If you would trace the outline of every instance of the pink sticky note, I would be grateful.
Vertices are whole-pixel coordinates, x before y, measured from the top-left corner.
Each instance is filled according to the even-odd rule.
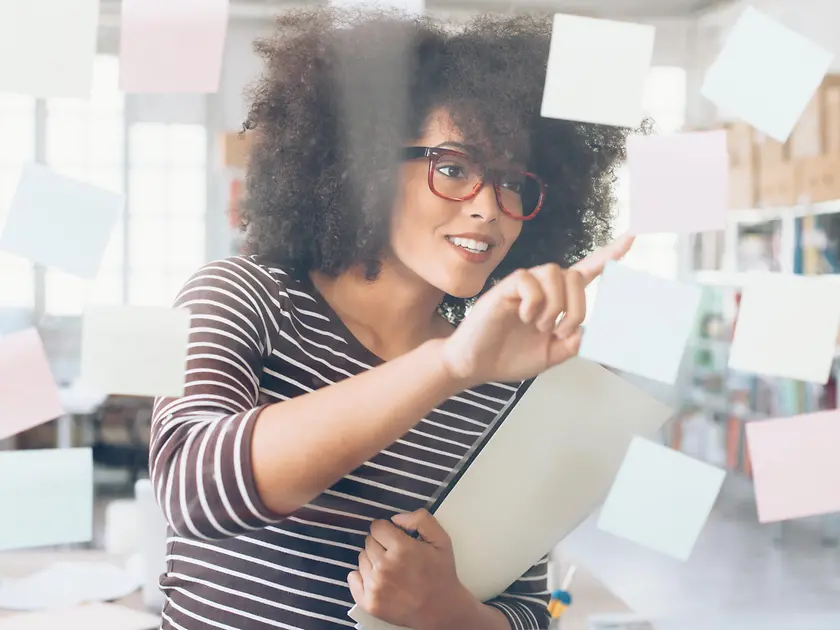
[[[665,232],[676,233],[692,233],[725,229],[728,200],[728,157],[725,131],[704,131],[669,135],[629,136],[627,143],[630,225],[630,232],[637,234]]]
[[[33,328],[0,337],[0,439],[4,439],[62,415],[63,411],[58,392],[39,333]]]
[[[229,0],[124,0],[121,4],[120,87],[124,92],[173,93],[212,93],[218,91],[229,13]]]
[[[831,410],[775,420],[749,422],[746,427],[747,442],[752,466],[759,521],[763,523],[799,518],[840,511],[840,459],[837,454],[840,449],[840,410]]]

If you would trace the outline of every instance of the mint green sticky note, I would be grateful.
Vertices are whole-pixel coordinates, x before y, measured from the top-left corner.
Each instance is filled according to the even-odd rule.
[[[93,461],[91,448],[0,451],[0,551],[86,542],[92,540],[93,520]]]

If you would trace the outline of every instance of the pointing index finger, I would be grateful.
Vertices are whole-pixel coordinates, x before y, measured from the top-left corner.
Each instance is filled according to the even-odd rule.
[[[636,237],[629,235],[624,235],[603,247],[598,249],[571,267],[570,269],[576,271],[584,278],[585,284],[589,284],[602,273],[607,262],[619,260],[629,251]]]

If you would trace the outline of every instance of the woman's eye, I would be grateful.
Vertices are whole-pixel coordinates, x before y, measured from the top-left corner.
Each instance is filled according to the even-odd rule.
[[[513,180],[502,180],[501,186],[510,190],[515,193],[520,194],[523,187],[523,183]]]
[[[465,169],[463,167],[456,165],[439,165],[437,170],[442,174],[447,177],[456,178],[462,177],[466,177]]]

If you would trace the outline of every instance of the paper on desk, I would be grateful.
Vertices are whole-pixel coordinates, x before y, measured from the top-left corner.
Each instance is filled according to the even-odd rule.
[[[708,70],[700,93],[727,113],[734,114],[778,141],[784,143],[829,69],[833,54],[752,7],[747,7],[733,27],[718,57]]]
[[[90,387],[113,394],[141,396],[182,396],[185,382],[185,367],[190,321],[189,310],[158,307],[119,306],[98,306],[88,308],[83,316],[81,371],[80,380]]]
[[[599,364],[576,358],[540,374],[434,513],[454,543],[456,567],[460,581],[482,602],[495,597],[515,581],[586,518],[605,497],[634,435],[652,436],[669,417],[671,410]],[[356,606],[349,615],[367,630],[393,630],[393,626],[374,619]],[[522,479],[530,480],[527,493],[522,491]],[[558,500],[558,488],[562,486],[562,500]]]
[[[92,537],[93,497],[93,471],[92,452],[90,448],[56,449],[12,451],[0,452],[0,503],[3,507],[3,516],[0,520],[0,551],[83,542],[89,542]]]
[[[112,604],[89,604],[75,607],[44,612],[26,613],[0,619],[0,630],[156,630],[160,625],[160,617],[155,615],[130,609],[126,607]]]
[[[229,0],[123,0],[121,4],[120,67],[120,89],[126,92],[211,93],[218,91],[229,15]]]
[[[835,352],[837,333],[840,326],[840,293],[817,278],[791,274],[773,273],[755,273],[749,275],[744,285],[728,361],[729,369],[807,381],[825,384],[828,380]]]
[[[631,443],[615,481],[601,510],[598,526],[601,530],[655,550],[683,561],[688,559],[720,491],[725,475],[725,471],[643,438],[635,437]]]
[[[0,440],[16,434],[62,415],[63,411],[58,388],[55,383],[41,339],[36,329],[32,328],[0,337]]]
[[[122,195],[61,175],[50,169],[37,164],[29,164],[24,170],[16,190],[0,240],[0,248],[44,265],[55,267],[84,278],[93,278],[97,275],[105,249],[122,210],[124,199]]]
[[[105,562],[57,562],[43,570],[21,578],[4,578],[0,575],[0,609],[23,611],[33,611],[68,607],[84,603],[110,601],[125,597],[139,588],[139,581],[126,570],[113,564]]]
[[[632,136],[627,139],[630,229],[632,234],[655,233],[692,233],[725,229],[727,220],[728,198],[728,165],[726,131],[704,131],[668,135]]]
[[[840,410],[830,410],[781,419],[754,421],[746,424],[746,435],[753,475],[759,521],[763,523],[800,518],[840,511],[840,459],[837,454],[840,443]]]
[[[675,382],[685,347],[694,324],[702,293],[701,287],[654,276],[617,262],[608,262],[600,279],[597,301],[588,318],[579,353],[580,357],[601,363],[623,371],[668,384]]]
[[[0,0],[0,93],[9,92],[44,98],[58,97],[75,98],[88,98],[91,93],[99,16],[99,0]]]
[[[392,8],[415,14],[422,15],[425,10],[425,0],[330,0],[329,4],[337,8]]]
[[[570,15],[555,14],[541,112],[542,117],[633,128],[639,126],[643,118],[642,101],[654,45],[655,30],[653,26]]]

